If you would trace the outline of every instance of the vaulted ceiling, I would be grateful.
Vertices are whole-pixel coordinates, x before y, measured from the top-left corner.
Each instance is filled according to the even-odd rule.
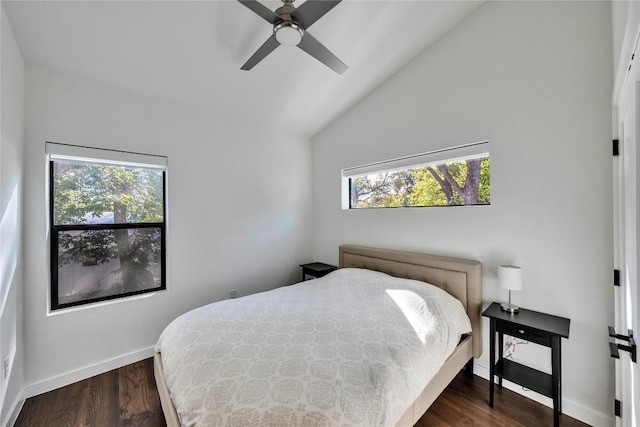
[[[272,33],[272,26],[235,0],[167,1],[55,1],[3,1],[3,4],[26,63],[61,71],[146,95],[170,100],[186,106],[206,109],[216,115],[269,125],[311,137],[369,93],[481,5],[482,1],[345,0],[314,24],[309,31],[350,68],[344,74],[339,75],[298,48],[281,46],[249,72],[239,68]],[[270,0],[261,2],[274,11],[282,2]]]

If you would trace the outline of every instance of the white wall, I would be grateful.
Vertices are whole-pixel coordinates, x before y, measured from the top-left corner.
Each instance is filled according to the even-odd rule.
[[[310,188],[311,146],[307,139],[242,123],[219,120],[204,112],[141,96],[41,68],[27,66],[26,77],[25,167],[29,172],[26,178],[25,207],[25,277],[25,366],[28,396],[152,354],[150,350],[165,326],[178,315],[194,307],[229,297],[229,291],[236,288],[239,296],[294,282],[300,278],[299,263],[311,261]],[[168,189],[167,292],[148,297],[47,316],[47,291],[49,283],[45,162],[44,148],[46,140],[74,144],[117,149],[168,156]]]
[[[484,305],[508,297],[497,285],[497,265],[512,263],[523,267],[524,291],[514,293],[514,303],[524,307],[571,318],[570,338],[563,341],[563,412],[597,426],[612,424],[613,400],[612,362],[608,354],[606,327],[612,320],[612,272],[613,266],[611,121],[612,65],[611,5],[606,2],[489,2],[313,140],[314,259],[336,263],[338,244],[348,243],[471,258],[484,263]],[[341,211],[340,177],[342,168],[488,139],[491,143],[492,202],[488,207],[425,208]],[[532,344],[518,346],[514,358],[550,372],[549,350]],[[488,375],[488,322],[484,321],[485,353],[476,363],[476,373]],[[530,392],[526,394],[550,405],[550,400]]]
[[[1,132],[0,147],[0,410],[0,425],[6,425],[15,414],[21,403],[23,387],[23,373],[22,306],[23,302],[22,247],[23,140],[24,106],[24,61],[5,13],[4,7],[0,7],[1,53],[1,78],[0,89],[1,107],[0,128]],[[1,367],[4,360],[10,360],[10,374],[5,378]]]
[[[618,65],[623,48],[625,32],[626,27],[629,20],[629,15],[631,4],[631,0],[616,0],[611,1],[612,13],[612,30],[613,52],[613,59],[614,69]]]

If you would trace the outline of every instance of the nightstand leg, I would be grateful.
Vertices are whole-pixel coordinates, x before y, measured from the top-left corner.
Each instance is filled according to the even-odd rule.
[[[562,372],[561,362],[562,358],[561,353],[561,340],[562,339],[558,338],[558,348],[557,352],[558,354],[557,359],[557,364],[558,376],[557,374],[558,382],[558,411],[561,415],[562,411],[562,402],[561,398],[562,394],[562,388],[561,381],[562,377],[561,370]]]
[[[495,348],[496,344],[495,340],[496,328],[496,324],[495,319],[491,318],[490,321],[490,348],[489,367],[490,371],[489,382],[489,406],[493,408],[494,400],[494,391],[495,385],[494,381],[495,369]]]
[[[551,340],[552,360],[552,391],[553,407],[554,427],[559,427],[559,417],[561,410],[560,395],[560,337],[553,336]]]
[[[498,333],[498,362],[502,361],[504,353],[504,337],[503,333]],[[502,383],[503,378],[500,376],[498,379],[498,384],[500,389],[502,389],[503,384]]]

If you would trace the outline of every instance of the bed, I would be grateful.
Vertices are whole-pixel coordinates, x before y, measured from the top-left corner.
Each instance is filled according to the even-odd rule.
[[[339,248],[339,270],[322,278],[292,286],[280,288],[265,294],[283,301],[283,306],[291,295],[299,294],[304,289],[311,291],[314,299],[322,300],[321,290],[329,296],[336,289],[346,286],[341,282],[345,280],[355,284],[353,290],[362,289],[362,283],[369,281],[373,284],[386,279],[385,275],[411,280],[404,281],[415,292],[401,291],[408,295],[427,291],[435,295],[447,293],[455,298],[468,317],[468,332],[463,334],[451,347],[441,366],[433,368],[427,383],[416,392],[415,378],[422,375],[422,365],[411,372],[421,372],[406,378],[408,391],[394,394],[396,400],[382,411],[382,415],[376,412],[383,405],[377,404],[375,408],[365,407],[367,402],[357,400],[358,391],[351,387],[359,381],[347,382],[351,374],[340,367],[332,370],[313,365],[311,371],[320,377],[309,376],[304,367],[313,364],[299,357],[295,360],[287,360],[288,354],[295,351],[296,345],[288,343],[291,347],[287,355],[279,354],[269,355],[269,346],[246,345],[244,353],[238,345],[237,361],[221,367],[216,354],[223,354],[225,349],[200,345],[201,335],[190,329],[194,322],[191,312],[180,317],[174,322],[183,324],[181,330],[170,324],[159,340],[154,358],[154,370],[162,406],[168,426],[195,425],[209,426],[234,424],[275,425],[295,424],[319,425],[334,425],[359,424],[348,420],[356,412],[363,425],[384,425],[413,426],[454,377],[464,368],[472,372],[474,359],[482,354],[481,314],[482,283],[481,265],[478,261],[342,244]],[[255,407],[265,407],[262,388],[258,387],[264,376],[259,374],[265,370],[255,370],[254,386],[240,390],[244,385],[233,380],[234,376],[242,375],[244,379],[254,371],[241,361],[260,351],[268,360],[258,361],[264,365],[283,366],[288,363],[286,371],[279,370],[286,377],[277,381],[282,387],[277,391],[271,390],[268,398],[277,402],[274,408],[269,408],[269,417],[256,418],[256,410],[242,409],[237,415],[229,416],[234,410],[224,396],[230,389],[253,402]],[[329,407],[328,396],[332,396],[325,387],[328,381],[344,384],[354,396],[356,403],[339,401],[343,410],[347,405],[346,420],[331,412],[322,413],[323,406]],[[298,311],[285,313],[290,317],[289,331],[279,331],[272,339],[279,339],[288,333],[293,341],[295,336],[303,338],[309,334],[296,334],[307,322],[309,314],[305,306]],[[186,381],[190,387],[195,386],[195,395],[208,402],[212,400],[217,411],[226,415],[204,416],[200,404],[185,404],[185,399],[179,394]],[[208,308],[195,309],[210,317],[221,316],[220,311],[225,312],[224,317],[232,320],[215,323],[231,323],[238,310],[237,301]],[[200,368],[191,368],[191,360],[178,358],[180,367],[169,367],[169,360],[177,358],[172,356],[190,341],[195,341],[196,351],[180,356],[186,358],[199,358]],[[390,377],[399,378],[407,373],[386,370],[374,364],[368,370],[384,371],[383,380],[375,379],[377,390],[396,390],[387,384]],[[358,310],[358,303],[370,304],[359,296],[350,304],[357,316],[340,312],[339,316],[365,318],[372,310]],[[217,385],[201,385],[213,371],[226,378]],[[256,304],[250,311],[259,317],[268,315],[261,313],[262,304],[249,297],[246,304]],[[286,376],[302,375],[298,378],[306,381],[305,389],[296,394],[297,383]],[[402,351],[408,346],[403,342],[403,348],[395,348],[394,358],[413,358]],[[338,333],[346,344],[357,333],[349,334],[348,329]],[[241,320],[234,323],[234,330],[252,327]],[[301,422],[292,412],[299,411],[310,411]],[[416,334],[420,328],[411,321],[411,315],[404,314]],[[164,341],[169,341],[169,336],[178,337],[179,343],[168,346]],[[184,420],[182,425],[174,400],[179,401]],[[319,340],[326,335],[337,335],[332,332],[319,332],[314,339]],[[397,402],[397,396],[412,396],[410,400]],[[233,341],[234,334],[227,330],[225,339]],[[340,306],[341,302],[327,299],[329,305]],[[341,351],[340,356],[350,357],[349,351]],[[356,352],[351,355],[355,362],[361,353]],[[293,402],[301,396],[305,397],[308,401]],[[352,325],[352,318],[345,319],[343,323]],[[340,379],[330,379],[339,372]],[[211,326],[214,335],[218,326]],[[377,327],[384,336],[384,328]],[[358,349],[358,344],[348,348]],[[310,399],[315,407],[308,405]],[[425,282],[435,286],[424,286]],[[377,348],[371,344],[368,349]],[[265,298],[259,294],[255,298]],[[350,366],[357,368],[355,363]]]

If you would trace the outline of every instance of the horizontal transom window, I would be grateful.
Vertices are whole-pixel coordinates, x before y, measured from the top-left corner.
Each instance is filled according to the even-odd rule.
[[[490,172],[489,141],[484,141],[471,144],[349,168],[342,170],[343,184],[343,209],[444,206],[477,205],[490,205]]]

